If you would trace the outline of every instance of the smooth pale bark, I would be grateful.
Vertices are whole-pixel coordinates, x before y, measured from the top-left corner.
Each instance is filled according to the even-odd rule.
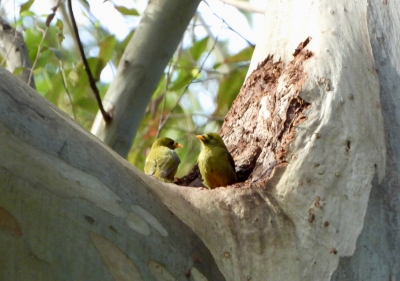
[[[8,70],[13,73],[16,70],[20,68],[22,69],[17,76],[27,84],[29,80],[29,85],[35,90],[35,84],[33,74],[31,69],[32,65],[30,61],[28,51],[23,38],[21,34],[12,27],[0,16],[0,51],[6,63]]]
[[[104,107],[113,114],[113,121],[107,125],[102,118],[101,114],[98,114],[92,127],[91,132],[98,137],[106,144],[123,157],[126,157],[131,147],[134,138],[147,106],[164,70],[180,42],[185,31],[198,6],[200,0],[151,0],[148,4],[141,21],[133,36],[125,50],[117,69],[117,73],[104,98]]]
[[[369,281],[378,280],[400,280],[400,168],[399,164],[400,154],[400,53],[399,45],[400,31],[400,3],[395,1],[374,1],[367,1],[367,10],[366,21],[374,62],[380,85],[380,98],[384,120],[385,140],[387,151],[386,174],[382,182],[374,181],[371,193],[363,230],[357,242],[357,247],[353,256],[341,259],[339,267],[332,280],[365,280]]]
[[[385,8],[384,3],[308,1],[269,1],[265,25],[252,62],[252,68],[272,54],[276,62],[281,56],[283,63],[270,71],[251,79],[232,106],[236,109],[243,105],[244,111],[230,112],[222,131],[237,163],[246,163],[239,152],[267,133],[269,119],[288,116],[290,107],[283,107],[285,97],[296,93],[300,85],[299,98],[311,104],[303,113],[307,119],[294,127],[294,138],[288,141],[282,154],[287,164],[274,168],[268,179],[262,177],[269,162],[271,148],[267,141],[260,148],[255,168],[246,184],[212,190],[198,189],[160,183],[128,165],[58,110],[2,70],[0,74],[0,132],[1,178],[0,214],[1,256],[11,257],[0,264],[7,269],[0,272],[24,280],[51,280],[61,276],[66,280],[103,278],[149,280],[185,280],[184,268],[191,269],[192,280],[221,280],[213,260],[201,245],[198,255],[194,249],[201,239],[209,250],[225,280],[328,280],[335,279],[366,280],[399,279],[398,254],[398,154],[397,115],[399,111],[397,37],[384,33],[398,31],[399,9]],[[311,40],[300,55],[308,58],[298,65],[292,55],[297,46],[310,36]],[[275,87],[267,88],[260,100],[251,99],[253,93],[264,86],[272,75],[276,75]],[[238,133],[255,124],[255,131],[247,135]],[[272,104],[276,105],[274,113],[268,109]],[[301,72],[301,79],[291,82]],[[255,113],[256,119],[245,119]],[[282,100],[270,100],[278,95]]]
[[[192,272],[201,280],[201,276],[210,280],[224,280],[210,254],[198,237],[173,214],[152,192],[148,185],[155,189],[166,187],[155,180],[145,175],[103,144],[95,137],[76,124],[73,120],[6,70],[0,67],[0,160],[0,236],[0,280],[42,280],[188,280],[186,276]]]
[[[274,54],[276,58],[280,57],[286,62],[290,61],[292,52],[299,42],[309,36],[313,38],[308,48],[317,54],[307,67],[310,83],[304,89],[302,96],[317,106],[319,113],[311,107],[307,122],[318,124],[320,129],[326,131],[321,138],[327,143],[319,153],[319,158],[328,163],[333,160],[340,161],[343,149],[338,149],[346,139],[352,140],[350,153],[361,160],[370,153],[383,153],[384,158],[378,162],[372,158],[366,159],[364,165],[377,165],[377,175],[372,181],[372,189],[368,198],[370,183],[359,190],[363,193],[349,210],[342,209],[342,201],[350,199],[346,196],[338,199],[334,204],[340,224],[348,223],[355,231],[344,233],[346,241],[339,241],[331,247],[348,245],[337,251],[337,255],[341,256],[337,270],[331,280],[400,280],[400,204],[399,172],[400,147],[399,143],[400,105],[400,51],[399,47],[400,3],[392,1],[268,1],[263,40],[258,43],[252,62],[252,69],[269,54]],[[352,174],[352,179],[344,184],[350,187],[363,171],[361,166],[357,165],[353,170],[344,169]],[[316,90],[315,83],[322,85],[320,77],[329,78],[332,91]],[[366,150],[361,147],[370,141],[381,142],[384,136],[384,142],[374,149]],[[359,219],[350,220],[354,211],[364,212],[367,205],[365,220]],[[305,254],[314,255],[318,265],[325,262],[320,253],[307,250]],[[336,165],[327,165],[327,176],[336,173]],[[374,122],[381,123],[375,130],[363,122]],[[314,244],[326,243],[324,234]],[[329,280],[329,274],[326,279],[316,277],[308,280]],[[312,126],[306,126],[311,140]],[[307,266],[304,271],[315,268],[315,264]],[[360,231],[363,228],[356,244],[355,239]],[[379,114],[383,114],[383,124],[380,120]],[[328,189],[336,189],[331,184]],[[371,173],[367,182],[371,182]],[[339,232],[337,236],[344,235]]]

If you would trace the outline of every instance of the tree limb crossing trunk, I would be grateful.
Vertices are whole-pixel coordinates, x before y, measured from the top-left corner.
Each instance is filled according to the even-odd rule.
[[[224,280],[209,252],[200,239],[185,225],[158,199],[149,191],[148,184],[159,188],[163,185],[132,166],[93,136],[78,125],[69,117],[3,68],[0,68],[0,185],[0,262],[0,281],[20,280],[185,280],[191,275],[212,280]]]
[[[364,280],[399,279],[398,161],[399,151],[397,114],[400,103],[398,90],[399,56],[397,37],[386,34],[399,32],[399,9],[389,9],[384,2],[307,1],[272,1],[266,15],[266,27],[256,49],[248,79],[231,109],[221,130],[245,182],[226,188],[205,190],[160,183],[146,176],[120,159],[67,117],[1,69],[0,98],[0,154],[5,161],[1,161],[0,231],[1,257],[12,257],[0,263],[2,274],[15,279],[36,280],[44,275],[50,280],[62,276],[67,279],[103,280],[131,278],[147,280],[188,280],[225,280]],[[93,266],[95,271],[84,270]]]

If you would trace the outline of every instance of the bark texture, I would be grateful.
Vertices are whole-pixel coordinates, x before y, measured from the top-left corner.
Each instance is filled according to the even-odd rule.
[[[185,225],[156,197],[148,190],[148,185],[154,184],[154,188],[165,188],[161,183],[145,175],[127,162],[78,125],[69,117],[3,68],[0,67],[0,173],[0,257],[0,280],[8,281],[19,280],[167,280],[188,280],[192,270],[197,277],[212,280],[225,280],[202,241]]]
[[[307,78],[303,65],[306,60],[312,57],[312,53],[305,49],[311,38],[302,43],[298,47],[293,60],[285,67],[281,60],[274,62],[273,56],[268,56],[247,79],[226,117],[225,122],[220,131],[222,135],[226,136],[226,141],[229,145],[232,154],[235,159],[239,181],[249,179],[248,184],[268,178],[277,166],[287,164],[287,145],[292,142],[295,136],[294,128],[305,119],[303,112],[310,105],[299,96],[303,85]]]
[[[234,157],[242,182],[232,186],[210,190],[160,183],[130,166],[88,134],[62,113],[1,69],[0,76],[0,154],[5,161],[0,162],[0,256],[9,258],[2,261],[0,273],[10,280],[52,280],[61,276],[67,280],[176,280],[305,280],[399,280],[398,158],[399,154],[397,113],[400,102],[398,91],[399,55],[396,36],[386,35],[397,30],[400,9],[384,7],[385,2],[317,1],[274,0],[269,3],[263,33],[255,51],[248,77],[221,130],[222,135]]]
[[[393,1],[367,1],[367,10],[366,19],[375,68],[379,79],[380,89],[380,98],[384,120],[385,140],[387,149],[386,168],[386,175],[382,182],[374,181],[370,197],[363,230],[357,242],[357,247],[353,256],[341,259],[338,269],[332,280],[365,280],[369,281],[378,280],[400,280],[400,171],[399,161],[400,157],[400,118],[399,114],[400,110],[400,51],[398,47],[400,34],[400,3]]]
[[[226,119],[221,131],[236,163],[236,169],[246,181],[227,188],[208,190],[180,188],[174,190],[182,195],[170,201],[174,192],[166,189],[155,190],[164,200],[169,208],[198,234],[210,250],[227,280],[330,280],[339,263],[339,258],[353,255],[357,239],[362,229],[373,179],[383,179],[385,167],[385,147],[379,98],[378,78],[371,67],[372,50],[356,37],[349,46],[347,41],[342,42],[341,52],[332,52],[336,60],[326,57],[325,50],[337,40],[330,34],[319,39],[316,45],[311,37],[294,45],[290,53],[292,60],[275,60],[267,55],[250,74]],[[346,49],[356,47],[364,52],[355,54]],[[343,64],[350,63],[339,69],[332,64]],[[354,65],[348,60],[351,53]]]

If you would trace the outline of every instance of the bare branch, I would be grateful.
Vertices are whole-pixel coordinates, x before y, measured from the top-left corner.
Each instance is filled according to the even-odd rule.
[[[112,118],[111,114],[104,109],[101,99],[100,94],[93,76],[86,58],[80,38],[78,30],[73,12],[72,7],[72,1],[70,0],[68,2],[68,6],[74,32],[79,49],[85,69],[87,73],[89,82],[95,96],[101,113],[106,123],[109,123],[112,119]]]
[[[203,61],[201,65],[196,74],[195,74],[191,80],[187,85],[177,100],[175,105],[167,115],[161,124],[159,126],[157,135],[162,130],[166,123],[169,119],[172,113],[177,106],[178,106],[181,99],[188,89],[191,84],[195,79],[201,72],[205,63],[210,55],[214,49],[218,41],[218,36],[217,36],[212,47]]]

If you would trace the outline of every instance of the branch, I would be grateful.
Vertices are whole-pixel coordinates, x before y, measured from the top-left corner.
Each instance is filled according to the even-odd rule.
[[[87,73],[89,82],[94,94],[99,107],[101,113],[106,123],[111,123],[109,122],[113,119],[110,113],[105,111],[101,99],[100,94],[90,68],[86,58],[80,38],[78,30],[73,12],[72,5],[72,0],[68,0],[68,6],[74,32],[79,49],[85,69]]]
[[[213,45],[208,52],[202,63],[198,69],[196,74],[192,77],[191,81],[187,84],[175,103],[175,104],[168,113],[166,117],[163,119],[158,128],[157,136],[159,134],[169,119],[173,111],[178,107],[179,103],[183,96],[186,92],[191,84],[200,73],[201,73],[202,69],[206,62],[208,58],[211,54],[217,44],[218,40],[218,36],[214,39]]]
[[[197,8],[200,0],[151,0],[148,4],[141,21],[124,52],[117,69],[117,73],[104,98],[105,106],[113,109],[113,123],[107,126],[98,114],[90,131],[98,137],[123,157],[127,156],[147,106],[167,65],[177,48],[187,27]]]
[[[227,27],[230,30],[235,33],[245,41],[246,41],[248,45],[253,47],[256,46],[252,43],[241,34],[230,26],[225,20],[225,19],[221,17],[213,11],[208,2],[204,1],[203,1],[209,8],[211,10],[215,17],[216,17],[222,21]]]

